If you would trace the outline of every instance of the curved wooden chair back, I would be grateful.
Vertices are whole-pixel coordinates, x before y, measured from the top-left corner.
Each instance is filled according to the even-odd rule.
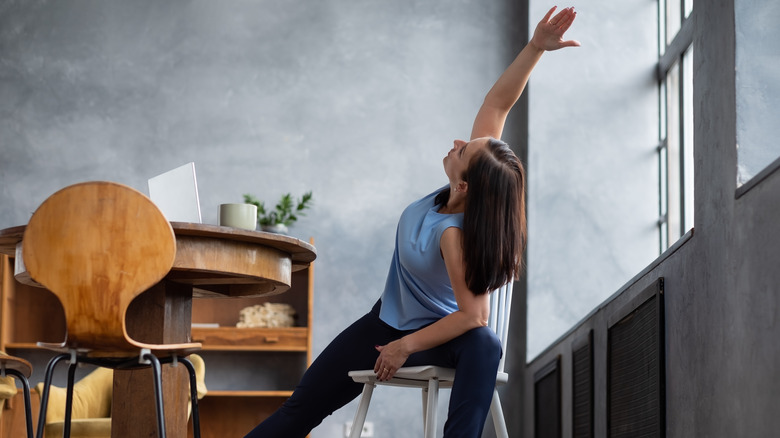
[[[111,182],[88,182],[69,186],[51,195],[35,212],[25,230],[22,251],[25,265],[31,277],[56,295],[64,307],[67,331],[64,347],[92,350],[113,351],[136,351],[139,345],[128,336],[125,324],[125,314],[130,303],[135,297],[161,280],[171,269],[176,253],[175,236],[170,224],[155,204],[141,192],[127,186]]]

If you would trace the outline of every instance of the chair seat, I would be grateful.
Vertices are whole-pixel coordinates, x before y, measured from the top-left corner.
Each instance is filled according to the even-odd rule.
[[[398,370],[392,379],[385,381],[378,381],[376,373],[372,370],[361,370],[351,371],[347,374],[357,383],[367,383],[392,386],[411,387],[426,388],[428,385],[428,380],[434,378],[438,380],[440,388],[451,388],[455,377],[455,369],[443,367],[427,365],[428,366],[403,367]],[[496,386],[505,384],[508,380],[508,374],[503,372],[498,372],[496,379]]]
[[[168,344],[149,344],[133,342],[133,346],[137,348],[130,350],[122,350],[104,349],[98,350],[83,348],[76,348],[76,353],[83,356],[96,359],[103,358],[109,359],[114,358],[129,358],[138,356],[141,349],[147,349],[157,357],[175,354],[179,356],[185,356],[199,352],[202,348],[202,344],[196,342],[190,343]],[[66,344],[68,343],[50,343],[38,342],[36,346],[61,353],[68,353],[74,349]]]

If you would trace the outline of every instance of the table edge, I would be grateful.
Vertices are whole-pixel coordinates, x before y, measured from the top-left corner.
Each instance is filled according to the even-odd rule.
[[[271,247],[290,254],[292,261],[296,264],[308,264],[314,261],[317,256],[316,248],[310,244],[294,237],[261,231],[247,230],[216,225],[181,222],[170,222],[175,234],[185,236],[201,236],[229,240],[242,241]],[[27,225],[20,225],[0,230],[0,254],[14,256],[16,244],[22,240]]]

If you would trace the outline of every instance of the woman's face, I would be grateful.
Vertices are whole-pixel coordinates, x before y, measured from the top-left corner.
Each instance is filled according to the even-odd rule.
[[[453,147],[443,159],[443,163],[445,171],[451,182],[456,184],[462,181],[472,157],[479,151],[487,147],[488,142],[488,138],[478,138],[468,142],[461,140],[454,140]]]

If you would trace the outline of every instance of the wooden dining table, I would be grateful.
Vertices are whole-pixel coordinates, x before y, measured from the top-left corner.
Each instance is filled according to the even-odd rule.
[[[213,225],[177,222],[171,222],[176,238],[176,257],[172,268],[162,281],[136,298],[129,307],[126,319],[128,333],[135,340],[150,343],[182,343],[191,341],[192,301],[194,297],[202,298],[257,297],[285,293],[290,287],[293,272],[307,268],[316,259],[316,250],[313,245],[290,236]],[[112,437],[156,436],[156,425],[150,369],[115,371],[112,411]],[[163,370],[163,394],[165,402],[166,429],[168,437],[183,438],[187,436],[187,413],[188,385],[187,374],[182,367],[174,368],[165,366]],[[15,258],[14,278],[23,284],[40,287],[25,269],[21,249],[25,225],[0,230],[0,253]]]

